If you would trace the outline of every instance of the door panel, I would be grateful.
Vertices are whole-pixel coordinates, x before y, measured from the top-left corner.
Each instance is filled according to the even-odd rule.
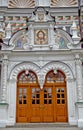
[[[59,122],[67,122],[67,106],[66,101],[67,103],[66,92],[66,87],[64,86],[60,86],[62,87],[56,87],[56,93],[55,98],[56,96],[55,100],[56,98],[56,121]]]
[[[43,106],[42,111],[43,115],[41,116],[43,116],[42,120],[44,121],[42,122],[53,122],[53,106],[52,93],[52,86],[48,87],[49,86],[44,86],[43,94],[43,98],[41,99],[43,99],[42,103],[43,101]]]
[[[66,85],[61,84],[57,85],[56,84],[54,85],[47,85],[49,84],[45,85],[43,89],[41,90],[38,85],[19,85],[17,91],[17,122],[67,122],[67,104],[66,89]]]
[[[29,103],[29,86],[27,86],[27,87],[23,85],[24,86],[19,87],[21,86],[18,87],[17,94],[17,119],[16,117],[18,123],[19,122],[28,122],[29,120],[30,115],[29,114],[30,107],[28,106],[30,106]]]
[[[41,115],[40,102],[40,88],[35,86],[33,87],[31,87],[31,114],[30,118],[31,122],[41,122]]]

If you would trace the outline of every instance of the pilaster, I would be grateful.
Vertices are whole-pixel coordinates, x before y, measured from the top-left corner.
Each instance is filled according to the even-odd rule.
[[[2,71],[3,69],[2,76],[3,76],[2,81],[2,90],[1,101],[4,103],[8,102],[7,101],[7,79],[8,69],[7,71],[8,67],[8,59],[7,55],[4,55],[2,65]]]
[[[82,88],[82,63],[80,59],[79,54],[77,54],[75,59],[76,69],[76,81],[77,85],[76,83],[77,87],[77,103],[76,101],[77,114],[78,118],[77,116],[78,120],[78,127],[82,127],[83,129],[83,101]]]
[[[79,102],[83,101],[82,92],[82,63],[80,59],[79,54],[77,54],[75,59],[76,71],[76,77],[77,91],[77,101]]]

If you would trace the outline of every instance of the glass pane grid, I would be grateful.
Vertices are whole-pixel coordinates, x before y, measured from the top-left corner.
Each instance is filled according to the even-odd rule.
[[[57,87],[56,92],[57,104],[65,104],[65,92],[64,88],[58,88]]]
[[[18,99],[18,103],[21,104],[27,104],[27,89],[25,88],[19,88],[18,92],[19,90]]]
[[[49,73],[46,80],[47,83],[55,83],[53,82],[61,83],[59,82],[64,83],[65,82],[65,78],[64,74],[59,71],[58,70],[57,75],[56,73],[55,75],[53,71]]]
[[[52,104],[52,89],[50,88],[44,88],[44,104]]]
[[[38,88],[32,88],[32,104],[40,104],[40,89]]]
[[[20,76],[18,80],[19,83],[36,83],[37,81],[37,79],[34,73],[33,72],[29,72],[29,75],[27,77],[24,71]]]

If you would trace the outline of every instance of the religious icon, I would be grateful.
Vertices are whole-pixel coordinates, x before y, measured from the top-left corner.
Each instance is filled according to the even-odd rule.
[[[48,32],[47,34],[47,29],[43,30],[35,30],[35,44],[41,44],[39,45],[46,44],[47,44],[48,40],[48,34],[47,36]]]

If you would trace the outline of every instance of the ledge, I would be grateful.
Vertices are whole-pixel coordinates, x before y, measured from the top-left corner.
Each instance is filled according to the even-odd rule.
[[[80,104],[81,105],[82,104],[83,106],[83,102],[77,102],[74,104]]]
[[[0,103],[0,105],[10,105],[7,103]]]

